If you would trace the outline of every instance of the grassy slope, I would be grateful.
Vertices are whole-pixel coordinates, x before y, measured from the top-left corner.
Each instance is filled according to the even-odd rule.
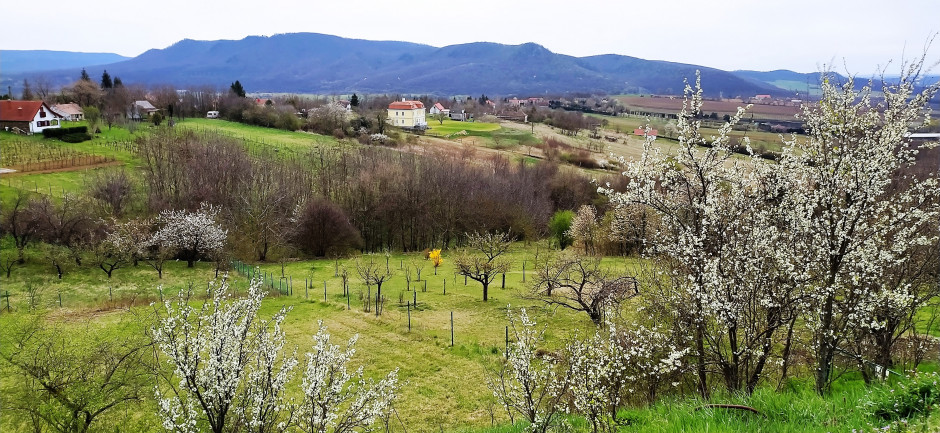
[[[523,259],[530,263],[536,250],[519,246],[513,256],[516,266],[507,277],[507,289],[491,288],[491,301],[482,303],[479,285],[471,280],[465,287],[461,278],[454,279],[448,251],[438,277],[427,263],[422,275],[428,282],[428,292],[417,291],[419,306],[412,314],[412,332],[407,331],[407,309],[398,305],[399,293],[408,301],[415,293],[406,291],[400,263],[419,256],[394,254],[389,263],[396,275],[382,290],[388,300],[383,317],[363,312],[358,294],[365,291],[351,264],[352,310],[346,310],[339,277],[333,277],[333,261],[304,261],[285,264],[285,273],[293,277],[293,296],[274,297],[265,301],[262,314],[269,315],[285,304],[292,307],[287,328],[291,345],[305,351],[321,318],[338,340],[361,333],[356,361],[372,376],[399,367],[404,384],[398,410],[408,430],[424,432],[445,430],[520,431],[519,427],[507,426],[504,412],[492,406],[492,398],[484,383],[484,366],[496,364],[504,347],[505,305],[528,306],[540,323],[548,324],[549,346],[556,347],[577,331],[587,331],[591,327],[586,318],[565,310],[547,311],[537,302],[526,298],[521,269]],[[850,381],[831,399],[817,399],[809,392],[807,383],[783,394],[765,389],[754,398],[718,397],[714,401],[748,403],[769,414],[766,420],[715,410],[697,411],[698,400],[664,401],[651,408],[628,411],[635,424],[625,431],[847,431],[869,422],[856,407],[860,392],[856,381]],[[68,270],[64,279],[58,282],[38,257],[29,266],[15,270],[12,279],[3,281],[2,289],[10,291],[14,309],[24,310],[26,284],[45,287],[41,300],[55,320],[92,320],[102,326],[113,326],[109,311],[122,305],[143,304],[160,297],[156,287],[162,284],[167,294],[192,284],[201,288],[213,275],[208,263],[188,270],[182,262],[168,263],[164,280],[158,280],[154,271],[145,265],[117,270],[110,281],[102,271],[87,266]],[[293,153],[337,143],[332,138],[249,126],[211,119],[188,119],[178,124],[182,128],[219,131],[249,140],[249,145],[280,148]],[[4,178],[0,185],[0,196],[5,198],[16,188],[48,188],[79,191],[86,172],[69,172]],[[491,146],[493,133],[531,133],[491,124],[454,122],[443,125],[455,131],[474,129],[473,134]],[[94,142],[72,145],[85,152],[112,151],[131,168],[138,163],[132,154],[112,149],[103,143],[110,137],[131,136],[117,128]],[[156,431],[153,422],[154,402],[146,401],[134,413],[140,428]],[[456,346],[450,347],[449,312],[454,312]],[[634,265],[621,259],[607,259],[609,264],[625,270]],[[262,264],[259,269],[280,276],[279,264]],[[314,282],[306,300],[302,284],[305,278]],[[639,119],[610,118],[612,127]],[[0,415],[0,431],[10,424],[9,414]],[[501,427],[490,429],[491,409]],[[323,281],[327,282],[328,302],[322,302]],[[247,284],[244,277],[232,276],[240,288]],[[16,315],[0,315],[0,327]],[[58,307],[58,293],[63,295],[63,308]],[[447,295],[442,293],[447,279]]]

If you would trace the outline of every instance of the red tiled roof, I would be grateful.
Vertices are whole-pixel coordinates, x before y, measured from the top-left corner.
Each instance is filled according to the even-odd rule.
[[[398,101],[390,104],[388,108],[391,109],[401,109],[406,110],[423,109],[424,105],[421,101]]]
[[[434,106],[435,107],[439,110],[443,110],[445,109],[443,105],[442,104],[438,102],[439,103],[435,103]]]
[[[0,121],[32,121],[39,109],[45,104],[41,101],[2,100],[0,103]],[[52,116],[61,117],[55,114],[54,112]],[[51,112],[47,105],[46,110]]]

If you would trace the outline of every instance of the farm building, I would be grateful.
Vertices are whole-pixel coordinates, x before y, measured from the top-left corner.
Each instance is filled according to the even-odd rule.
[[[66,104],[57,104],[52,106],[51,109],[58,114],[68,121],[79,121],[84,120],[84,113],[82,109],[78,104],[72,103]]]
[[[393,125],[404,128],[427,128],[425,108],[423,103],[419,101],[408,101],[402,98],[402,101],[398,101],[391,103],[388,107],[388,117],[387,122]]]
[[[0,127],[7,129],[17,128],[22,131],[28,133],[38,133],[47,128],[60,128],[60,121],[64,118],[60,115],[55,113],[47,104],[42,101],[30,101],[4,100],[0,102]]]

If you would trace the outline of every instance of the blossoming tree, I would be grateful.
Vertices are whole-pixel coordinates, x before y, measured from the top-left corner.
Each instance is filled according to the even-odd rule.
[[[193,267],[196,260],[207,256],[224,248],[227,235],[227,231],[216,221],[219,212],[219,208],[204,203],[199,210],[192,212],[183,210],[162,212],[157,221],[161,226],[151,239],[151,244],[176,250],[181,257],[187,261],[188,267]]]

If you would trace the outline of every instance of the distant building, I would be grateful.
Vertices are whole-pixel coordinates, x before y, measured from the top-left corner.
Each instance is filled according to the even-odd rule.
[[[0,103],[0,127],[7,129],[17,128],[22,131],[29,133],[38,133],[47,128],[59,128],[63,116],[56,113],[43,101],[34,101],[2,100]]]
[[[459,112],[449,112],[449,116],[451,120],[460,121],[470,121],[473,119],[473,115],[470,113],[466,113],[463,109]]]
[[[139,100],[134,102],[129,111],[127,115],[128,118],[134,120],[139,121],[143,120],[152,114],[161,110],[151,105],[153,104],[146,100]]]
[[[759,95],[755,95],[754,99],[760,101],[765,100],[769,100],[771,99],[771,95],[767,94],[757,94]]]
[[[429,114],[444,114],[445,116],[449,116],[450,112],[450,110],[446,108],[440,103],[438,102],[433,105],[429,110]]]
[[[72,103],[66,104],[57,104],[52,106],[51,109],[58,114],[68,121],[79,121],[84,120],[84,114],[82,108],[78,104]]]
[[[352,111],[352,106],[350,101],[346,100],[339,100],[335,102],[337,106],[348,112]]]
[[[423,103],[419,101],[408,101],[403,98],[402,101],[398,101],[391,103],[388,107],[388,117],[387,122],[392,125],[404,128],[427,128],[425,107]]]
[[[652,137],[657,137],[658,135],[658,130],[656,129],[650,129],[647,134],[647,132],[646,128],[636,128],[634,131],[634,135],[639,136],[646,136],[648,135]]]

